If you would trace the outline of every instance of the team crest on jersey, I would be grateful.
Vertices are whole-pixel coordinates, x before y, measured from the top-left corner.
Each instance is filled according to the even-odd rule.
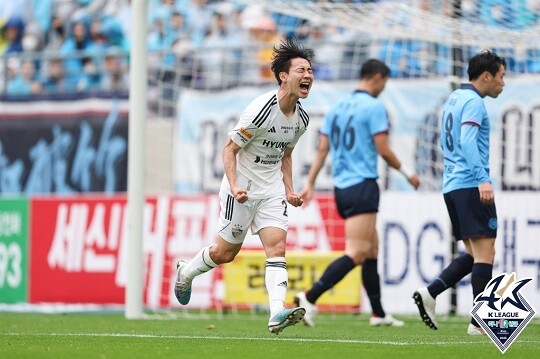
[[[244,229],[241,225],[237,224],[233,226],[231,232],[234,238],[241,236],[244,230]]]
[[[238,134],[244,139],[247,140],[251,140],[253,138],[253,134],[248,130],[247,129],[242,127],[238,130]]]
[[[524,285],[533,280],[529,278],[518,280],[517,281],[515,271],[510,274],[502,273],[490,281],[482,293],[477,296],[474,301],[474,305],[470,313],[490,338],[503,354],[533,318],[536,312],[521,294],[520,292]]]

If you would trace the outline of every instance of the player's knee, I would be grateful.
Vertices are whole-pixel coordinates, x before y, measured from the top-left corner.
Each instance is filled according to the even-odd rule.
[[[210,253],[210,257],[214,262],[215,263],[219,265],[222,264],[232,262],[238,252],[237,251],[227,250],[224,249],[219,246],[214,246],[211,251]]]
[[[369,242],[362,242],[361,245],[354,246],[353,248],[349,247],[346,251],[345,255],[346,253],[353,260],[356,265],[362,265],[366,259],[377,258],[378,251],[378,247]]]
[[[217,264],[220,264],[229,263],[233,261],[236,255],[236,253],[232,252],[222,252],[217,255],[217,261],[215,260],[213,261]]]
[[[353,261],[356,265],[362,265],[364,262],[368,257],[368,255],[367,251],[358,250],[353,252],[348,252],[347,254]]]

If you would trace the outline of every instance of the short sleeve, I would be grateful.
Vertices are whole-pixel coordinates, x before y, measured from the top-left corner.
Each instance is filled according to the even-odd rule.
[[[369,118],[369,132],[371,136],[375,135],[375,134],[388,131],[388,118],[386,110],[383,104],[377,101],[373,107],[371,115]]]
[[[230,131],[228,135],[234,143],[235,142],[239,147],[244,147],[255,137],[262,131],[264,130],[264,126],[258,127],[253,124],[254,115],[249,109],[245,109],[242,113],[238,122],[232,131]]]

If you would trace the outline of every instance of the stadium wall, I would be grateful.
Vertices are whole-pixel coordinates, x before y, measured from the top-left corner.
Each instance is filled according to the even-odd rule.
[[[126,200],[125,195],[105,196],[79,196],[0,199],[0,303],[74,303],[110,305],[123,303],[126,278],[126,245],[127,241]],[[382,197],[380,218],[378,224],[380,236],[380,271],[386,308],[395,313],[415,313],[416,309],[409,297],[414,289],[427,283],[449,262],[449,225],[441,196],[437,192],[418,196],[414,193],[384,192]],[[203,246],[214,242],[219,208],[216,195],[183,196],[165,195],[147,197],[144,212],[144,261],[145,265],[144,304],[149,308],[179,308],[172,290],[175,258],[190,258]],[[343,249],[343,222],[338,218],[331,195],[320,195],[307,208],[290,208],[290,235],[287,245],[290,261],[289,304],[296,291],[305,290],[324,268],[326,263]],[[498,193],[500,224],[494,273],[515,271],[519,278],[532,277],[533,281],[522,293],[533,307],[540,308],[540,288],[538,279],[540,275],[540,211],[537,193]],[[239,258],[233,263],[201,276],[194,283],[192,300],[188,308],[241,307],[246,304],[265,305],[266,298],[261,280],[265,260],[258,237],[249,234]],[[341,287],[332,291],[323,303],[334,309],[341,307],[369,309],[361,292],[359,272],[351,273]],[[467,314],[472,300],[467,276],[458,286],[458,313]],[[441,299],[438,303],[438,310],[448,313],[450,300]]]

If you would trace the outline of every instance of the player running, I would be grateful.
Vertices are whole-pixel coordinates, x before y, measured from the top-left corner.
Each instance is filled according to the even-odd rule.
[[[221,264],[231,262],[239,252],[249,227],[254,235],[258,233],[266,254],[265,283],[269,298],[270,316],[267,330],[277,334],[287,327],[298,323],[305,314],[305,309],[300,307],[287,309],[284,305],[288,281],[285,253],[288,225],[287,208],[288,204],[296,207],[302,205],[303,199],[293,191],[292,174],[292,152],[299,139],[307,128],[310,119],[298,100],[308,98],[314,79],[311,61],[314,55],[313,50],[305,48],[294,39],[286,39],[274,51],[271,67],[280,88],[257,97],[243,112],[238,123],[230,133],[223,151],[224,176],[219,193],[220,205],[219,232],[216,243],[203,248],[188,262],[181,260],[177,261],[177,276],[174,291],[179,302],[185,305],[190,301],[192,281],[195,277],[212,269]]]

